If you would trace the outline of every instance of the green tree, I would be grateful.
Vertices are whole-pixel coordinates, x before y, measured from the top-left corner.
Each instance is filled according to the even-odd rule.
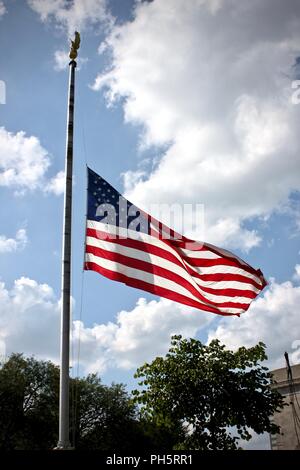
[[[39,361],[34,358],[25,358],[20,354],[14,354],[0,367],[0,449],[50,449],[56,446],[58,438],[59,372],[59,368],[50,362]],[[95,373],[79,379],[70,379],[70,416],[71,434],[78,449],[99,450],[125,449],[131,438],[131,434],[139,435],[141,440],[142,434],[138,428],[136,407],[131,400],[122,384],[113,384],[109,387],[102,384],[100,379]]]
[[[76,414],[76,436],[75,440],[77,449],[83,449],[109,451],[116,449],[120,452],[139,451],[170,449],[176,442],[174,433],[170,429],[144,420],[140,418],[140,414],[135,403],[129,396],[123,384],[113,384],[109,387],[102,385],[99,377],[95,374],[91,374],[87,378],[81,379],[77,379],[73,384],[77,395],[75,416]]]
[[[72,386],[74,387],[76,396],[75,412],[76,418],[76,432],[75,436],[76,444],[76,448],[80,449],[99,450],[111,450],[112,448],[125,449],[130,437],[130,430],[135,426],[136,412],[136,407],[130,399],[123,384],[113,384],[109,387],[102,384],[100,378],[95,374],[91,374],[85,378],[74,380]]]
[[[26,359],[20,354],[12,354],[7,362],[1,364],[0,373],[0,449],[46,449],[52,446],[57,437],[57,421],[59,378],[59,369],[50,362],[38,361],[33,358]]]
[[[178,440],[174,448],[181,449],[221,450],[226,449],[237,449],[239,438],[251,440],[250,428],[259,434],[264,432],[277,433],[280,429],[269,419],[275,412],[283,408],[282,396],[271,388],[271,375],[267,368],[260,365],[260,362],[266,360],[265,346],[262,342],[249,349],[242,347],[235,352],[226,349],[218,340],[214,340],[207,346],[195,339],[184,339],[180,336],[173,336],[168,354],[164,357],[158,357],[150,364],[145,364],[137,370],[135,377],[142,379],[139,383],[142,389],[134,391],[135,401],[142,405],[140,410],[146,420],[172,428],[176,422],[180,422],[185,436],[182,440]]]
[[[142,420],[137,407],[133,402],[122,384],[103,385],[99,377],[95,374],[91,374],[86,377],[70,380],[70,412],[71,440],[76,449],[111,451],[116,450],[123,452],[136,450],[145,451],[149,449],[167,449],[174,445],[178,437],[168,429]],[[19,354],[12,354],[7,361],[0,365],[0,450],[27,450],[50,449],[57,445],[58,434],[59,372],[59,368],[50,362],[39,361],[34,358],[26,358]]]

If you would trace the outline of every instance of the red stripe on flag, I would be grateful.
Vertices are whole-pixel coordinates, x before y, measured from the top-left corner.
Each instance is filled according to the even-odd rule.
[[[131,278],[121,273],[109,270],[98,265],[98,264],[91,262],[85,262],[85,270],[90,270],[95,271],[112,280],[118,281],[123,283],[129,286],[140,289],[165,298],[199,309],[222,315],[223,316],[240,316],[240,313],[232,313],[222,312],[216,308],[201,303],[165,288],[139,280]],[[247,305],[246,311],[249,307]]]
[[[177,274],[159,266],[157,266],[150,262],[146,262],[138,259],[129,257],[115,252],[111,252],[97,247],[88,245],[86,248],[86,253],[91,253],[98,257],[116,262],[121,264],[127,266],[156,275],[157,275],[170,280],[185,288],[193,295],[203,302],[208,303],[217,307],[231,307],[245,309],[249,304],[234,302],[222,302],[212,301],[199,292],[202,289],[197,290],[193,285],[184,278]]]
[[[85,269],[95,271],[109,278],[172,300],[204,310],[223,315],[239,315],[247,310],[251,302],[266,285],[261,271],[256,270],[231,253],[208,244],[203,244],[189,240],[183,236],[181,240],[165,239],[164,234],[151,229],[151,235],[129,231],[94,221],[88,221],[88,225],[94,228],[87,227],[86,253],[98,257],[86,262]],[[159,225],[160,229],[165,229],[165,225]],[[149,278],[149,274],[153,274],[153,281]],[[107,259],[106,264],[100,262]]]

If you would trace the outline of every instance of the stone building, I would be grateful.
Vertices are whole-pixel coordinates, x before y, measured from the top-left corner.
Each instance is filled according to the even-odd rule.
[[[284,401],[289,404],[280,413],[276,413],[273,418],[273,421],[281,427],[281,434],[270,436],[272,450],[300,450],[300,364],[298,364],[290,367],[290,371],[286,367],[272,371],[273,377],[276,382],[274,386],[284,397]]]

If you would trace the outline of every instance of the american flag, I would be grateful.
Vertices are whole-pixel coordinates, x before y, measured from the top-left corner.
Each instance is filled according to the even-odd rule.
[[[267,284],[260,270],[256,270],[232,253],[207,243],[196,242],[179,234],[146,213],[127,200],[104,179],[88,168],[88,199],[85,253],[85,270],[93,270],[108,278],[171,300],[220,315],[239,315],[247,310],[252,302]]]

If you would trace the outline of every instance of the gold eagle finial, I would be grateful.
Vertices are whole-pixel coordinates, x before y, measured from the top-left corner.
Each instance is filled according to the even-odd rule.
[[[75,60],[77,57],[77,52],[80,46],[80,36],[79,32],[75,31],[75,37],[74,42],[72,39],[71,42],[71,46],[69,55],[70,59]]]

